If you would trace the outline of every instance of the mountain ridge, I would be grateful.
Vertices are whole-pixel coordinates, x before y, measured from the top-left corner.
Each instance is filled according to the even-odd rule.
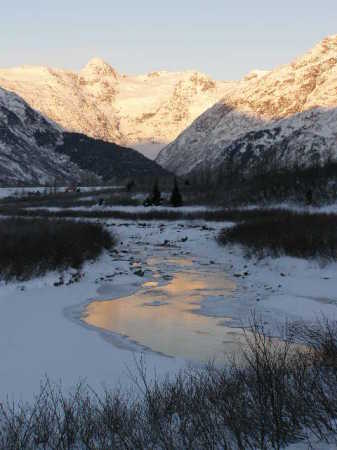
[[[67,131],[85,134],[91,137],[138,149],[145,154],[154,157],[158,151],[172,141],[197,117],[222,97],[232,82],[213,81],[209,76],[195,71],[173,72],[163,71],[153,72],[143,75],[128,75],[122,74],[100,58],[92,58],[83,69],[77,72],[40,66],[24,66],[0,70],[0,86],[18,94],[33,108],[50,118]]]
[[[14,93],[0,88],[0,185],[4,186],[53,184],[78,184],[87,180],[93,181],[98,183],[107,182],[113,179],[122,179],[143,177],[170,176],[167,171],[135,150],[121,147],[111,143],[99,140],[95,140],[84,135],[66,132],[59,126],[52,121],[30,107],[24,100]]]
[[[0,87],[0,185],[15,185],[19,183],[34,184],[52,183],[63,181],[74,183],[78,182],[85,173],[72,163],[67,156],[54,153],[53,149],[62,143],[62,131],[59,126],[35,111],[25,102],[15,94],[4,90]]]
[[[234,144],[238,140],[243,140],[246,133],[267,131],[278,126],[292,128],[305,136],[306,130],[310,129],[318,139],[318,128],[324,129],[328,114],[320,114],[320,108],[333,110],[337,105],[337,34],[326,38],[302,56],[287,64],[280,66],[257,77],[248,77],[233,85],[222,99],[196,119],[177,139],[162,150],[157,158],[158,163],[179,175],[186,175],[192,171],[221,165],[228,149],[230,154],[236,146],[244,153],[246,146]],[[257,138],[255,142],[250,140],[250,148],[255,146],[251,153],[268,152],[268,145]],[[298,138],[295,145],[287,141],[288,155],[291,160],[302,140]],[[311,153],[311,142],[303,138],[302,143],[306,149],[302,156],[299,154],[299,163],[305,163],[303,156]],[[329,136],[324,137],[331,143],[336,139],[336,127],[329,127]],[[333,153],[337,155],[337,149],[332,145]],[[317,109],[317,113],[306,113]],[[300,120],[298,113],[304,115]],[[320,121],[316,125],[315,120]]]

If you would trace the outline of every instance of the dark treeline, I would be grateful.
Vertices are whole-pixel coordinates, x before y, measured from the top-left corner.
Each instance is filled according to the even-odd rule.
[[[185,178],[183,185],[185,192],[196,193],[203,202],[229,205],[291,201],[309,204],[318,204],[331,202],[337,199],[337,162],[328,162],[324,165],[316,165],[306,168],[295,166],[289,168],[265,165],[260,164],[249,171],[244,172],[231,161],[216,170],[204,169]]]

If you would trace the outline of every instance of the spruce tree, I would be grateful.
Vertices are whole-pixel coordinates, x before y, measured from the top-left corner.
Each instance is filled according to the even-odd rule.
[[[161,197],[161,195],[158,184],[158,180],[156,180],[153,187],[151,198],[151,203],[156,206],[160,205],[162,200]]]
[[[135,186],[136,185],[134,180],[129,180],[126,185],[126,188],[127,192],[131,192]]]
[[[183,202],[181,194],[179,188],[178,183],[176,177],[174,180],[174,184],[170,200],[171,205],[174,207],[178,207],[182,206]]]

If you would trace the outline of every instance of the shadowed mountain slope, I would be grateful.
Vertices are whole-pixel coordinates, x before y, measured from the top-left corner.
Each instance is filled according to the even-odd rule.
[[[280,154],[276,158],[305,165],[311,157],[315,160],[323,160],[328,154],[336,158],[336,146],[337,128],[335,108],[337,107],[337,35],[325,39],[306,54],[287,65],[279,67],[258,77],[251,75],[231,87],[221,101],[205,112],[171,144],[161,151],[156,161],[163,166],[181,176],[203,168],[215,168],[221,165],[227,154],[232,158],[237,151],[237,159],[247,159],[256,157],[272,148]]]

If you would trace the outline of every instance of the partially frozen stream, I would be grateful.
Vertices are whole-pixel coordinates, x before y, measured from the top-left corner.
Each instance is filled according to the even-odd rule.
[[[206,361],[212,359],[222,358],[225,352],[236,350],[242,332],[226,326],[226,318],[220,318],[210,317],[200,314],[200,303],[207,298],[222,298],[230,294],[235,286],[217,266],[208,265],[204,267],[190,259],[179,257],[167,259],[159,256],[147,260],[147,267],[151,270],[153,277],[152,281],[144,282],[140,289],[134,294],[117,300],[95,301],[88,306],[82,319],[88,325],[125,336],[147,348],[166,355],[182,357],[194,361]]]

